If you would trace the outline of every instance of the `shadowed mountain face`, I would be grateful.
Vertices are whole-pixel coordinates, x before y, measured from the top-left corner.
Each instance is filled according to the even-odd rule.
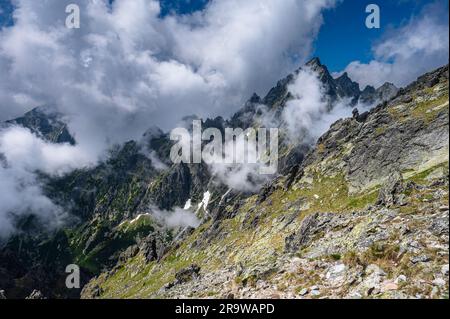
[[[19,125],[29,129],[35,134],[50,142],[57,143],[68,143],[74,146],[75,141],[68,131],[67,126],[62,119],[62,116],[56,113],[52,113],[49,107],[37,107],[23,115],[22,117],[6,122],[7,125]]]
[[[18,221],[19,232],[0,247],[0,288],[9,298],[24,298],[37,289],[46,297],[79,297],[81,290],[67,290],[64,285],[65,266],[74,263],[81,267],[83,285],[96,276],[84,290],[83,297],[122,296],[120,292],[145,283],[146,288],[141,292],[123,294],[135,297],[183,296],[198,273],[202,274],[206,292],[213,293],[210,278],[216,275],[218,282],[232,273],[239,284],[248,287],[250,281],[263,278],[264,267],[276,256],[280,268],[287,267],[290,255],[306,247],[320,247],[310,254],[321,256],[329,243],[313,241],[326,229],[320,226],[324,218],[344,229],[350,215],[321,215],[321,213],[358,211],[361,222],[372,212],[382,219],[381,209],[401,206],[399,201],[412,202],[412,191],[388,190],[390,171],[399,171],[402,178],[415,178],[428,170],[449,169],[442,154],[448,144],[448,131],[443,130],[448,114],[448,66],[426,75],[410,86],[400,91],[389,83],[377,89],[368,87],[363,90],[345,74],[335,80],[317,57],[302,67],[314,71],[323,85],[331,110],[337,100],[348,99],[350,108],[359,103],[385,102],[362,117],[356,112],[355,118],[339,121],[321,138],[316,146],[300,142],[293,144],[281,137],[279,173],[256,194],[230,189],[216,178],[204,164],[171,164],[169,155],[172,144],[168,135],[155,128],[145,133],[141,141],[130,141],[111,150],[108,159],[93,168],[76,170],[60,178],[40,177],[47,196],[74,216],[72,222],[54,233],[39,231],[39,223],[31,215]],[[277,83],[264,98],[254,95],[229,121],[221,118],[203,120],[203,128],[254,127],[262,105],[279,115],[292,98],[288,88],[296,78],[298,70]],[[61,116],[38,107],[6,125],[22,125],[50,142],[76,144]],[[169,210],[186,207],[188,202],[202,224],[196,229],[184,226],[168,227],[164,220],[155,218],[154,211],[167,215]],[[137,282],[125,276],[130,268],[135,266],[150,273],[148,281]],[[357,242],[358,253],[371,246]],[[241,241],[248,243],[255,251],[241,247]],[[262,290],[254,289],[255,296],[264,297]],[[255,234],[255,240],[243,239],[248,234]],[[159,163],[149,155],[149,151],[156,155]],[[238,250],[243,252],[239,257],[232,257]],[[368,211],[366,205],[379,205]],[[226,247],[221,253],[216,253],[220,246]],[[445,189],[446,180],[437,186]],[[157,273],[156,266],[167,274]],[[315,218],[302,219],[312,213]],[[255,265],[259,262],[264,266],[260,269]],[[242,291],[237,296],[246,296]]]

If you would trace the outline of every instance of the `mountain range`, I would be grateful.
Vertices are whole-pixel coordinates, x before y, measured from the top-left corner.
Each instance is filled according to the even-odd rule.
[[[389,82],[376,89],[369,86],[363,89],[345,73],[335,79],[317,57],[280,81],[262,98],[255,94],[229,119],[218,118],[202,120],[203,127],[214,127],[223,130],[227,127],[258,127],[265,116],[271,113],[280,129],[279,173],[255,191],[234,189],[218,179],[206,164],[171,164],[169,153],[173,144],[168,134],[157,128],[148,129],[139,141],[131,141],[111,148],[108,158],[92,168],[78,169],[60,177],[40,176],[46,196],[70,213],[73,218],[57,231],[45,231],[39,220],[31,213],[16,219],[18,231],[0,245],[0,290],[5,298],[178,298],[182,297],[223,298],[361,298],[446,297],[448,291],[448,65],[423,75],[407,87],[399,89]],[[319,78],[329,113],[343,100],[353,117],[338,120],[313,144],[301,136],[296,141],[287,138],[282,113],[293,98],[289,88],[302,70],[310,70]],[[53,113],[50,107],[38,107],[16,119],[3,123],[2,127],[22,126],[49,142],[76,145],[76,138],[71,135],[62,115]],[[180,223],[173,226],[164,215],[182,207],[196,215],[200,225],[195,227]],[[82,288],[69,290],[65,286],[65,266],[76,263],[82,269]],[[373,105],[370,111],[360,113],[357,108]]]

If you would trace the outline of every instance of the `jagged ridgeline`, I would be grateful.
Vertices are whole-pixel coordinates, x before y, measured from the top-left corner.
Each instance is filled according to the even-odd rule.
[[[61,178],[41,177],[48,197],[69,211],[74,218],[68,225],[52,234],[40,230],[39,222],[31,215],[16,221],[20,232],[3,244],[0,253],[0,288],[9,297],[24,298],[37,289],[46,297],[131,297],[145,298],[168,297],[305,297],[323,296],[336,297],[360,296],[364,297],[441,296],[448,294],[448,278],[443,274],[448,267],[448,224],[448,74],[448,66],[425,75],[409,86],[399,90],[389,83],[377,88],[368,87],[363,90],[345,74],[335,80],[317,58],[305,65],[317,74],[325,90],[330,111],[338,100],[347,99],[350,107],[363,103],[383,102],[370,112],[338,121],[321,137],[316,145],[281,138],[279,173],[256,194],[230,189],[215,178],[204,164],[171,164],[169,155],[172,144],[167,134],[157,129],[148,130],[141,141],[131,141],[112,150],[108,159],[94,168],[77,170]],[[299,71],[280,81],[263,99],[255,95],[229,121],[220,118],[204,120],[203,127],[255,127],[259,125],[261,105],[278,115],[292,98],[288,88]],[[23,125],[46,140],[56,143],[75,143],[61,117],[42,107],[4,125]],[[179,207],[192,210],[202,222],[198,228],[170,227],[152,214],[152,207],[164,212]],[[65,288],[65,266],[72,263],[79,264],[83,273],[83,292]],[[424,285],[422,281],[437,282]]]

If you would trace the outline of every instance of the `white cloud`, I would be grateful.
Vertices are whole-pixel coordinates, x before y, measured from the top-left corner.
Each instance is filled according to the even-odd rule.
[[[399,86],[404,86],[415,80],[421,74],[448,63],[449,47],[449,42],[448,11],[443,1],[437,1],[430,5],[426,6],[419,16],[411,18],[407,24],[397,29],[391,30],[382,40],[374,46],[373,51],[375,59],[366,64],[359,61],[355,61],[349,64],[345,70],[353,80],[359,82],[361,86],[370,85],[377,87],[387,82],[391,82]]]
[[[290,137],[296,141],[299,139],[303,139],[310,134],[310,132],[314,127],[322,114],[326,112],[328,104],[324,94],[325,92],[323,87],[319,79],[315,73],[308,69],[302,69],[296,77],[293,83],[287,87],[293,98],[293,99],[287,102],[282,115],[282,118],[286,125]]]
[[[278,150],[278,131],[276,134],[269,130],[265,131],[271,135],[267,137],[266,150],[259,149],[258,139],[261,139],[261,132],[252,128],[246,130],[226,128],[230,134],[225,133],[225,142],[221,144],[221,137],[216,137],[204,147],[203,154],[207,154],[207,158],[203,158],[207,164],[210,172],[217,180],[231,188],[239,191],[250,192],[257,192],[265,182],[269,181],[274,175],[278,166],[278,154],[273,152]],[[218,144],[216,138],[220,139]]]
[[[67,144],[54,144],[45,142],[27,129],[20,127],[10,127],[0,131],[0,237],[5,237],[15,230],[15,221],[22,216],[33,214],[39,218],[50,228],[58,227],[68,217],[64,211],[50,200],[43,192],[35,173],[38,171],[52,175],[60,175],[77,168],[89,166],[97,160],[78,146],[74,146]]]
[[[15,0],[14,25],[0,29],[0,121],[15,117],[38,105],[54,105],[68,120],[69,129],[77,141],[77,147],[65,145],[50,145],[17,128],[3,132],[2,152],[6,153],[10,167],[1,169],[3,194],[12,200],[0,208],[3,220],[11,211],[27,211],[29,206],[39,212],[58,210],[42,193],[34,174],[35,169],[51,174],[61,174],[81,165],[88,165],[100,157],[112,144],[139,138],[147,128],[155,125],[168,129],[186,115],[195,114],[202,117],[218,115],[226,116],[236,111],[253,92],[264,92],[276,81],[308,57],[322,20],[321,10],[334,5],[334,0],[286,0],[282,2],[271,0],[214,0],[202,11],[191,15],[160,17],[159,1],[153,0],[115,0],[111,7],[106,0]],[[81,11],[81,29],[67,29],[65,7],[71,3],[79,4]]]
[[[293,82],[288,86],[288,90],[294,98],[287,102],[282,114],[281,118],[287,129],[288,136],[292,143],[307,143],[312,144],[316,143],[317,139],[329,129],[331,125],[340,119],[352,116],[352,112],[356,107],[361,113],[368,110],[374,106],[360,103],[356,105],[351,104],[351,99],[340,99],[330,104],[330,102],[325,94],[326,90],[322,83],[319,79],[317,74],[308,68],[302,68],[296,76]]]
[[[115,140],[133,137],[151,124],[169,127],[183,116],[195,113],[200,116],[227,115],[238,109],[254,90],[263,92],[310,54],[312,43],[321,24],[321,10],[333,4],[333,0],[306,1],[302,0],[287,0],[281,4],[272,0],[217,0],[210,3],[204,11],[181,17],[172,15],[161,20],[158,0],[116,0],[111,8],[102,0],[92,1],[84,0],[74,1],[81,6],[81,30],[69,30],[64,27],[65,5],[71,1],[50,0],[44,4],[29,0],[16,0],[16,24],[0,32],[0,68],[4,74],[0,83],[0,95],[5,102],[1,105],[3,117],[12,117],[31,107],[30,102],[51,103],[72,116],[71,127],[81,142],[94,137],[100,145],[107,138]],[[27,97],[19,100],[13,96]]]
[[[150,207],[151,213],[154,217],[160,221],[165,225],[172,228],[183,227],[191,227],[195,228],[200,225],[200,221],[195,215],[192,211],[182,209],[178,207],[175,208],[171,211],[166,211],[160,210],[155,207]]]
[[[66,216],[63,211],[44,195],[40,186],[36,180],[35,175],[27,171],[8,167],[0,166],[0,239],[5,238],[16,230],[15,223],[19,217],[29,213],[39,217],[43,223],[51,228],[59,226]]]
[[[11,127],[0,132],[0,152],[5,158],[8,164],[13,167],[18,167],[31,172],[36,171],[40,171],[50,175],[61,175],[74,169],[91,165],[96,162],[96,158],[78,146],[73,146],[69,144],[55,144],[46,142],[30,132],[29,130],[21,127]]]

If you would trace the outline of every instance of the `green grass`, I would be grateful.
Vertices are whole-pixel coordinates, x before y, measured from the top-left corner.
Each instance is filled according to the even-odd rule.
[[[428,123],[435,119],[437,115],[441,112],[446,102],[448,110],[448,105],[449,97],[448,92],[442,96],[436,99],[429,101],[424,101],[417,104],[413,109],[411,113],[415,118],[419,118],[423,120]]]
[[[372,189],[361,194],[350,195],[348,184],[342,173],[335,176],[324,176],[315,172],[312,185],[307,184],[301,185],[296,190],[292,190],[284,195],[284,191],[280,190],[280,194],[275,196],[275,207],[281,208],[280,201],[294,202],[298,200],[309,203],[309,207],[304,211],[305,213],[326,212],[349,212],[365,208],[375,203],[378,196],[378,189]],[[281,198],[276,198],[278,195]]]
[[[426,170],[416,174],[406,180],[414,182],[420,185],[426,185],[430,183],[427,179],[429,175],[438,169],[443,169],[446,173],[448,175],[449,168],[449,164],[447,161],[436,166],[434,166]]]

